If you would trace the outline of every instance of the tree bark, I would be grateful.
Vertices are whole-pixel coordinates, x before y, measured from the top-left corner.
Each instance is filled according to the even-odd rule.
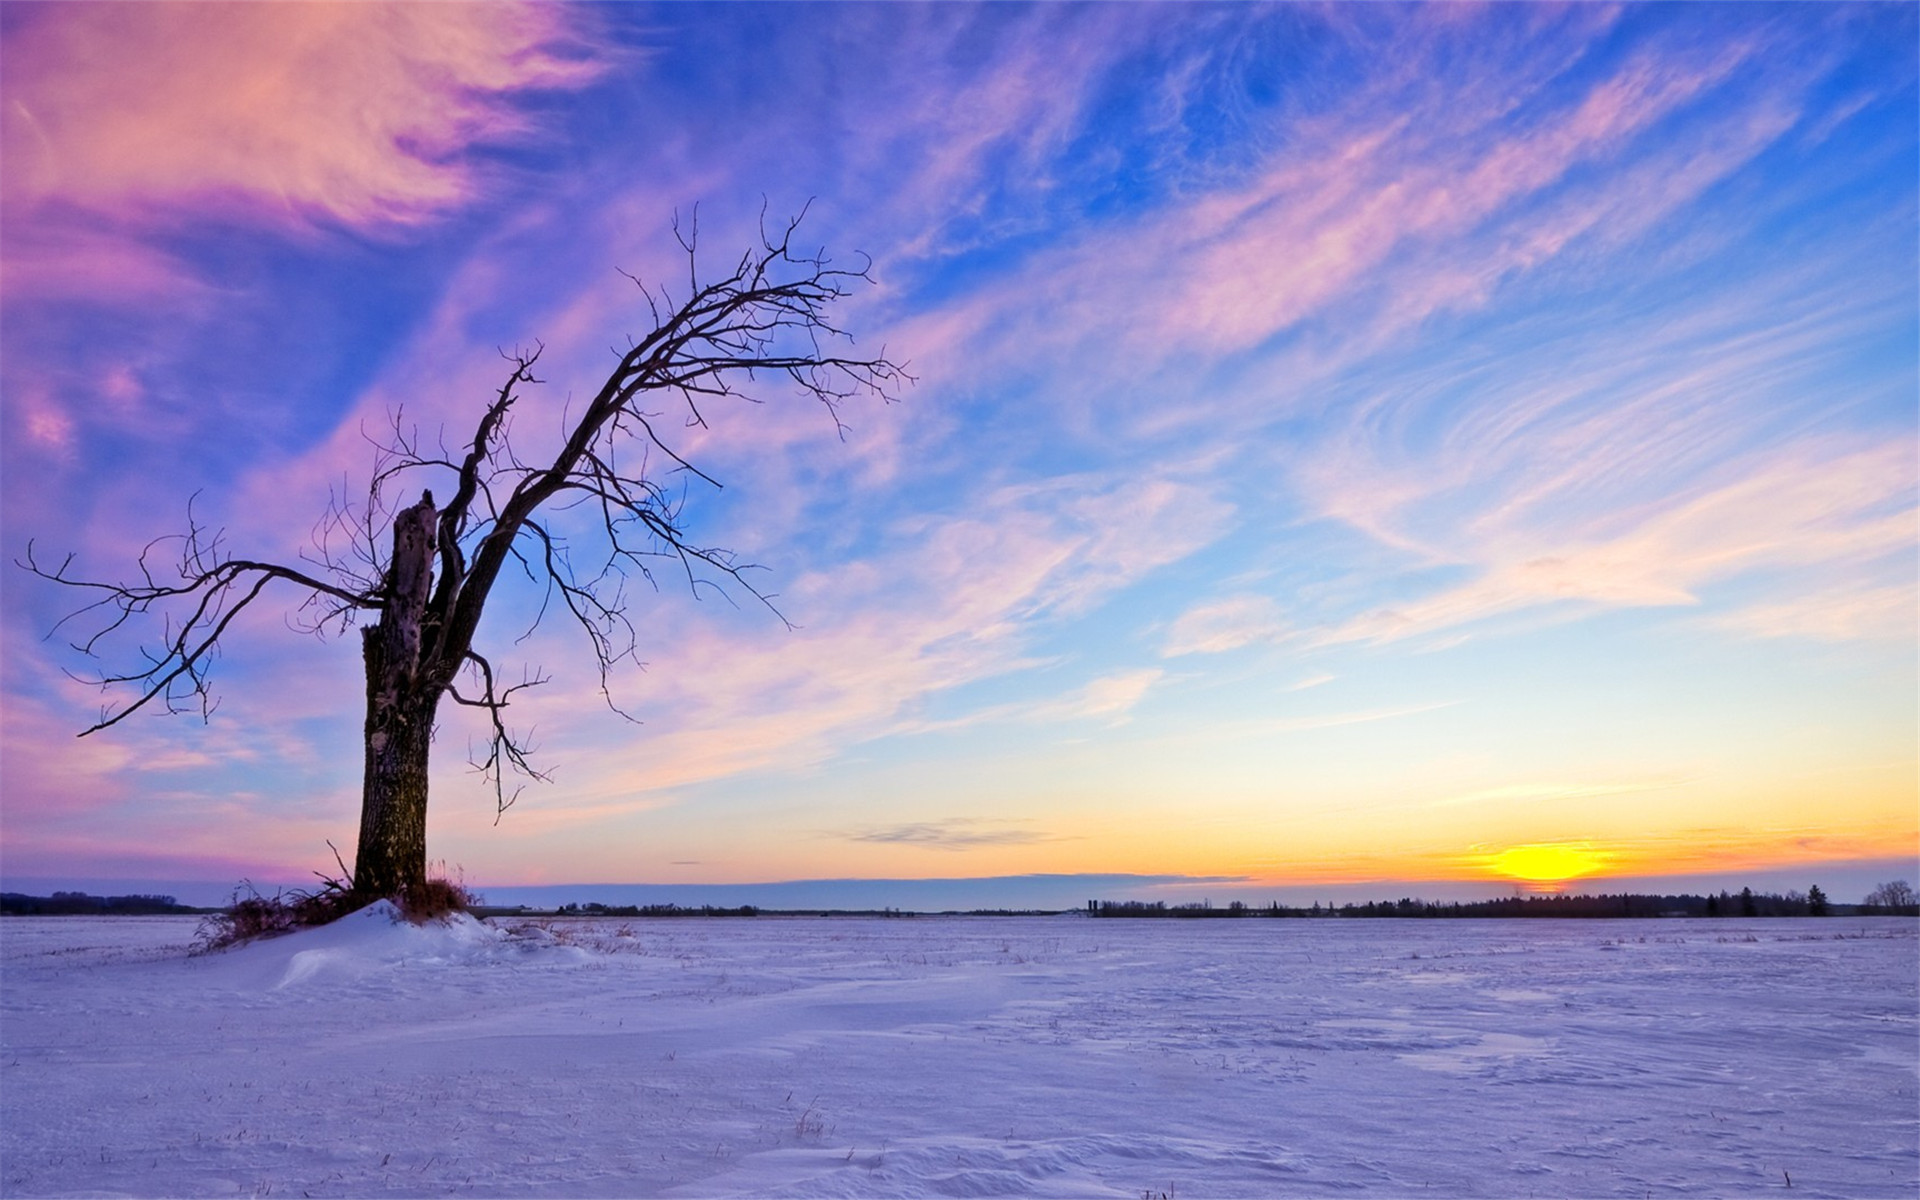
[[[423,622],[431,586],[437,514],[429,491],[418,504],[402,510],[395,518],[393,555],[387,576],[385,602],[380,621],[362,631],[367,684],[362,815],[352,890],[364,896],[383,897],[424,884],[426,868],[425,839],[429,758],[435,713],[444,682],[422,664]]]

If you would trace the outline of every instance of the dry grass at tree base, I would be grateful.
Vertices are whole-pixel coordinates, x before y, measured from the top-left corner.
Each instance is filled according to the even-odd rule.
[[[346,916],[380,899],[354,892],[341,881],[330,879],[314,890],[262,896],[248,884],[242,885],[249,894],[243,897],[237,891],[230,908],[203,921],[197,933],[193,952],[200,955],[258,939],[323,925]],[[460,882],[442,878],[430,878],[418,887],[404,889],[390,898],[403,918],[416,925],[470,910],[481,898]]]
[[[418,888],[404,889],[393,898],[403,917],[414,924],[421,924],[457,913],[467,912],[481,902],[481,897],[469,889],[462,882],[441,878],[427,878]]]

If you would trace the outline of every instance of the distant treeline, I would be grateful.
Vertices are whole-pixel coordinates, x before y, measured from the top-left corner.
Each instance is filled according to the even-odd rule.
[[[192,915],[210,911],[178,904],[172,895],[151,895],[95,896],[82,892],[56,891],[49,897],[39,897],[16,893],[0,893],[0,915],[154,915],[169,914]]]
[[[609,905],[596,903],[568,903],[554,910],[557,915],[574,916],[637,917],[750,917],[758,915],[758,908],[749,904],[733,908],[709,906],[685,907],[672,904],[632,905]]]
[[[1088,901],[1087,916],[1106,918],[1482,918],[1791,917],[1841,915],[1913,915],[1912,906],[1883,904],[1833,905],[1817,885],[1805,893],[1757,893],[1748,888],[1738,893],[1655,895],[1625,893],[1608,895],[1528,895],[1481,901],[1440,903],[1409,898],[1338,906],[1315,904],[1304,908],[1281,905],[1251,906],[1238,901],[1216,908],[1208,902],[1172,905],[1161,902],[1121,901]]]
[[[1057,909],[988,909],[921,911],[891,907],[862,909],[818,908],[765,909],[750,905],[731,908],[715,906],[686,907],[672,904],[636,905],[613,905],[590,902],[565,904],[554,909],[540,909],[524,905],[512,907],[479,906],[472,910],[478,916],[538,916],[543,915],[593,917],[751,917],[758,916],[910,919],[929,916],[1014,917],[1049,917],[1061,915]]]

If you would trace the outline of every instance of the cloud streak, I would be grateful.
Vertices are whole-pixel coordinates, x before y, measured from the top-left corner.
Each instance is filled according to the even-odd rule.
[[[185,206],[298,228],[316,219],[359,225],[416,223],[473,197],[478,182],[467,148],[526,132],[529,123],[503,100],[526,89],[580,87],[598,74],[569,10],[543,5],[440,6],[336,4],[220,6],[161,2],[136,5],[50,6],[21,19],[4,50],[9,100],[4,118],[5,198],[16,211],[61,203],[123,218],[156,219]]]
[[[1061,839],[1025,828],[993,826],[974,818],[952,818],[940,821],[909,823],[836,836],[855,842],[913,846],[949,852],[961,852],[983,847],[1031,845]]]
[[[1289,631],[1278,605],[1268,596],[1241,595],[1201,604],[1182,614],[1173,624],[1161,652],[1165,657],[1177,657],[1196,653],[1217,654],[1252,644],[1277,640]]]

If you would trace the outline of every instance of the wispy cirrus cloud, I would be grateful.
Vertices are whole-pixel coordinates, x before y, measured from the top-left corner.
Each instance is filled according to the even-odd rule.
[[[344,398],[327,392],[325,375],[356,369],[337,347],[361,340],[358,324],[379,288],[362,280],[353,303],[338,304],[315,273],[369,236],[392,244],[498,191],[507,169],[497,152],[537,130],[528,97],[580,89],[603,73],[613,53],[588,38],[598,19],[578,7],[509,3],[473,6],[390,4],[213,5],[166,3],[16,6],[0,51],[6,101],[0,108],[1,291],[9,332],[1,374],[11,513],[45,527],[55,506],[93,504],[103,478],[141,491],[153,486],[142,461],[190,459],[202,477],[233,473],[216,459],[290,441],[302,410],[339,411]],[[131,442],[145,446],[101,472],[73,449]],[[258,394],[266,375],[288,400],[276,405]],[[131,398],[114,382],[131,380],[146,394]]]
[[[1161,652],[1166,658],[1198,653],[1220,653],[1256,643],[1275,640],[1289,631],[1278,604],[1269,597],[1256,595],[1239,595],[1197,605],[1181,615],[1169,629]]]
[[[1114,728],[1129,723],[1134,711],[1166,674],[1161,669],[1143,668],[1102,675],[1077,688],[1046,699],[978,708],[958,717],[936,720],[908,719],[897,724],[888,732],[919,734],[960,730],[988,724],[1018,723],[1024,725],[1090,721]]]
[[[1631,795],[1675,789],[1688,782],[1684,777],[1673,776],[1638,780],[1575,783],[1542,781],[1507,784],[1446,796],[1429,801],[1427,806],[1441,808],[1460,806],[1512,804],[1546,805],[1604,797]]]
[[[1692,294],[1640,298],[1613,340],[1579,329],[1583,364],[1549,360],[1525,342],[1537,321],[1488,338],[1485,361],[1456,369],[1398,369],[1408,340],[1437,317],[1474,321],[1512,291],[1576,282],[1626,253],[1669,274],[1754,232],[1764,209],[1722,208],[1718,224],[1687,224],[1688,210],[1809,127],[1832,132],[1823,89],[1834,60],[1790,55],[1791,28],[1758,22],[1735,39],[1648,38],[1624,56],[1601,51],[1612,17],[1555,29],[1552,53],[1479,65],[1499,89],[1447,67],[1450,30],[1413,24],[1394,44],[1395,64],[1344,99],[1296,122],[1286,147],[1239,183],[1177,199],[1144,221],[1108,224],[910,325],[907,338],[933,344],[936,369],[981,370],[1010,351],[1073,362],[1099,380],[1179,362],[1183,355],[1242,355],[1284,384],[1208,390],[1165,404],[1180,382],[1108,391],[1077,420],[1111,443],[1119,430],[1145,443],[1174,435],[1212,446],[1295,417],[1329,429],[1286,458],[1284,477],[1312,512],[1345,521],[1386,545],[1474,573],[1476,581],[1340,620],[1330,640],[1396,638],[1556,604],[1571,611],[1702,602],[1699,589],[1748,571],[1858,564],[1843,526],[1854,519],[1882,557],[1900,531],[1907,478],[1882,461],[1850,516],[1783,513],[1772,535],[1756,501],[1743,531],[1731,510],[1786,473],[1851,472],[1872,435],[1835,447],[1828,467],[1786,464],[1764,447],[1802,413],[1754,399],[1794,376],[1810,381],[1893,297],[1833,291],[1828,257],[1811,248],[1794,264],[1771,260],[1761,281],[1687,279]],[[1279,618],[1226,594],[1178,618],[1165,653],[1192,653],[1274,636]],[[1380,368],[1395,392],[1352,402],[1352,377]],[[1507,392],[1516,362],[1540,364],[1531,390]],[[1504,378],[1491,394],[1463,401],[1486,377]],[[1526,95],[1527,118],[1513,121],[1514,94]],[[1859,587],[1898,587],[1868,572]]]
[[[1546,99],[1555,69],[1570,70],[1581,58],[1558,52],[1533,65],[1513,56],[1497,65],[1503,83],[1537,95],[1527,124],[1514,130],[1511,93],[1459,75],[1455,29],[1415,19],[1394,42],[1392,64],[1345,100],[1293,122],[1285,147],[1239,181],[1175,200],[1143,221],[1105,225],[935,318],[951,353],[953,338],[1058,350],[1090,340],[1131,368],[1142,355],[1245,352],[1286,331],[1311,326],[1324,346],[1344,344],[1350,357],[1446,308],[1482,308],[1509,276],[1539,270],[1590,237],[1623,238],[1645,229],[1752,157],[1793,124],[1789,97],[1767,121],[1742,112],[1695,115],[1689,107],[1728,83],[1760,49],[1754,42],[1696,48],[1680,42],[1644,48],[1585,86],[1559,81],[1564,98]],[[1658,125],[1685,116],[1700,126],[1657,153],[1669,166],[1594,178]],[[1569,40],[1604,36],[1606,22],[1568,21],[1593,26]]]
[[[863,181],[886,182],[868,194],[864,221],[898,239],[889,256],[894,262],[949,258],[1043,225],[1066,151],[1083,132],[1103,78],[1152,39],[1151,28],[1116,11],[948,7],[873,9],[852,16],[866,35],[896,48],[872,82],[889,94],[889,103],[850,106],[852,169]]]
[[[951,818],[937,821],[913,822],[843,834],[828,835],[855,842],[915,846],[942,851],[957,852],[986,847],[1030,845],[1062,839],[1057,836],[1018,826],[1000,825],[974,818]]]
[[[1910,550],[1920,526],[1914,511],[1915,468],[1906,446],[1842,440],[1806,443],[1745,462],[1722,483],[1644,502],[1624,511],[1604,510],[1581,520],[1568,520],[1567,509],[1527,510],[1499,492],[1489,499],[1485,519],[1452,539],[1449,554],[1476,566],[1471,580],[1399,603],[1372,609],[1315,635],[1317,642],[1388,641],[1451,630],[1545,606],[1561,606],[1562,617],[1608,608],[1701,605],[1708,589],[1754,572],[1818,569],[1827,576],[1855,580],[1864,590],[1862,617],[1884,609],[1913,584],[1875,582],[1887,572],[1906,574],[1899,557]],[[1725,617],[1733,626],[1781,627],[1790,616],[1787,606],[1763,604],[1773,615]],[[1839,621],[1852,604],[1844,603],[1824,628],[1886,631],[1886,620]]]
[[[358,225],[418,222],[472,196],[476,170],[462,155],[468,146],[524,132],[529,125],[504,99],[524,89],[579,87],[599,74],[568,8],[528,4],[468,6],[325,4],[216,6],[158,2],[134,5],[48,6],[21,19],[3,51],[10,100],[4,117],[5,198],[16,214],[56,203],[120,217],[160,217],[179,206],[296,227],[316,218]]]
[[[1911,581],[1886,585],[1815,590],[1776,600],[1748,604],[1706,622],[1719,629],[1754,638],[1796,637],[1833,642],[1872,640],[1912,640],[1920,630],[1920,610],[1915,603],[1916,587]]]
[[[1097,719],[1113,722],[1123,721],[1165,673],[1156,669],[1139,669],[1101,677],[1087,684],[1077,696],[1060,705],[1048,707],[1036,714],[1036,719],[1056,718]]]
[[[738,629],[710,628],[654,657],[662,687],[647,711],[686,730],[665,758],[643,769],[671,780],[673,762],[722,772],[786,761],[815,761],[835,747],[894,730],[924,727],[918,711],[934,695],[964,684],[1002,675],[1027,665],[1031,637],[1054,621],[1066,619],[1204,545],[1224,513],[1217,501],[1184,486],[1132,488],[1129,495],[1102,497],[1066,489],[1013,489],[986,502],[973,521],[946,521],[913,538],[913,549],[803,577],[788,592],[805,627],[755,638],[768,653],[743,654]],[[1016,707],[1032,719],[1121,721],[1162,675],[1154,668],[1103,675],[1067,696]],[[996,709],[967,717],[965,723],[991,719]],[[710,756],[697,750],[711,740]]]

